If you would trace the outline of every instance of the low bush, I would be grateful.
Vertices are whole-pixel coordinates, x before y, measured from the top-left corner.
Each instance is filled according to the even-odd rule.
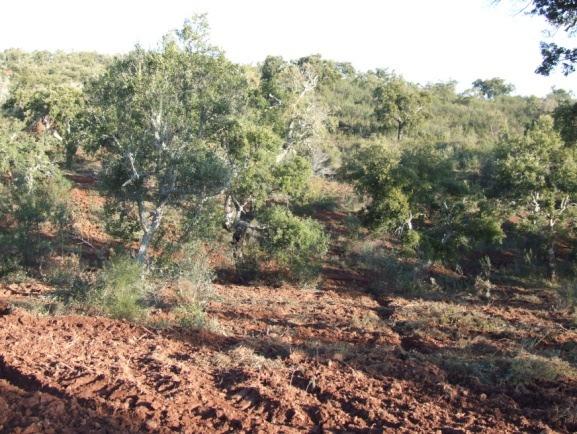
[[[287,279],[303,283],[311,282],[319,275],[322,259],[328,250],[328,238],[322,228],[321,224],[309,218],[302,218],[295,216],[287,209],[280,207],[273,207],[266,212],[260,220],[265,233],[260,239],[260,243],[265,253],[281,267],[287,268]]]
[[[192,302],[191,303],[180,305],[174,311],[176,319],[181,327],[191,329],[199,329],[204,328],[207,322],[206,314],[201,304]]]
[[[39,264],[46,254],[57,246],[58,241],[62,243],[64,235],[70,224],[71,217],[66,200],[69,184],[64,178],[58,167],[49,157],[50,147],[42,142],[36,142],[20,133],[0,130],[0,219],[3,223],[0,235],[0,274],[6,274],[15,271],[19,266],[28,267]],[[56,236],[53,240],[46,236],[48,232],[53,232]]]
[[[558,357],[547,357],[539,355],[522,352],[511,359],[508,373],[504,381],[514,385],[528,385],[533,384],[539,381],[555,381],[561,378],[573,379],[577,378],[577,370],[568,362],[563,360]]]
[[[115,319],[125,319],[130,321],[134,321],[144,318],[146,311],[146,303],[150,296],[150,287],[143,273],[142,265],[133,259],[127,256],[119,256],[112,259],[107,263],[102,271],[100,278],[100,284],[89,298],[89,302],[96,305],[105,313]]]
[[[574,380],[577,376],[577,370],[568,362],[556,357],[547,357],[522,351],[516,354],[504,355],[487,355],[481,356],[474,354],[457,354],[450,352],[446,352],[433,358],[449,373],[450,382],[461,384],[469,384],[479,382],[486,385],[519,388],[533,386],[538,383],[556,381],[563,379]]]
[[[206,304],[215,297],[213,282],[215,277],[214,273],[210,264],[206,250],[200,241],[192,241],[187,243],[176,245],[163,256],[157,260],[153,271],[157,278],[157,285],[168,287],[170,300],[162,300],[163,304],[167,304],[172,307],[176,320],[181,327],[196,329],[207,327],[208,322],[205,312]]]
[[[404,293],[417,293],[430,288],[429,282],[426,281],[423,275],[423,265],[420,265],[413,261],[404,260],[397,255],[395,251],[388,251],[380,242],[374,241],[362,241],[352,247],[352,253],[354,263],[366,271],[371,280],[368,287],[374,292],[379,293],[389,290],[401,291]]]
[[[185,305],[196,304],[203,305],[214,296],[213,283],[215,276],[208,259],[207,253],[201,242],[196,241],[186,243],[177,245],[168,251],[160,258],[158,258],[152,270],[158,279],[160,284],[166,284],[172,288],[174,297],[174,304],[179,305]]]

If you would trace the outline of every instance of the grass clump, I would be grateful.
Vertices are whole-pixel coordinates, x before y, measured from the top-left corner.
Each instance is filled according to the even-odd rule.
[[[205,312],[201,304],[197,303],[190,303],[181,305],[175,308],[174,313],[179,325],[183,328],[192,329],[200,329],[205,327],[207,323],[207,317]]]
[[[523,388],[543,382],[554,382],[563,379],[573,380],[577,379],[577,371],[570,363],[555,356],[549,357],[524,351],[508,354],[489,354],[481,355],[465,351],[460,353],[449,351],[434,356],[435,361],[448,373],[451,382],[459,384],[482,384],[494,387],[504,387]]]
[[[244,345],[239,345],[223,353],[217,353],[214,358],[213,363],[221,369],[226,370],[244,368],[261,371],[264,370],[278,371],[283,365],[281,361],[277,359],[271,359],[257,353],[254,349]]]
[[[429,330],[434,329],[444,329],[460,333],[468,333],[472,332],[481,333],[498,333],[514,331],[513,326],[505,320],[462,306],[448,303],[427,301],[428,302],[415,302],[402,307],[397,315],[397,319],[401,328]]]
[[[198,241],[184,244],[180,247],[171,264],[168,273],[175,289],[176,303],[180,305],[198,305],[203,307],[208,301],[214,297],[214,290],[213,283],[215,275],[209,263],[207,255],[202,246]]]
[[[172,308],[177,323],[184,328],[199,329],[215,325],[208,320],[205,310],[209,301],[215,298],[213,282],[216,277],[211,267],[205,250],[200,242],[195,241],[179,245],[163,263],[158,262],[156,272],[164,286],[169,288],[169,297],[164,300]]]
[[[101,276],[101,287],[95,301],[101,308],[103,312],[116,319],[125,319],[130,321],[134,321],[144,318],[146,311],[146,301],[149,296],[150,290],[145,278],[142,265],[132,258],[125,256],[119,256],[110,260],[103,270]]]
[[[508,373],[504,380],[506,382],[515,385],[527,386],[538,381],[556,381],[562,378],[573,379],[577,379],[577,370],[568,362],[558,357],[547,357],[526,352],[519,352],[510,362]]]
[[[395,251],[390,251],[385,248],[380,241],[364,240],[351,247],[351,254],[353,258],[354,264],[367,271],[367,275],[371,276],[370,289],[378,294],[391,290],[399,291],[410,294],[417,294],[431,288],[424,276],[424,267],[410,261],[404,260],[397,255]]]

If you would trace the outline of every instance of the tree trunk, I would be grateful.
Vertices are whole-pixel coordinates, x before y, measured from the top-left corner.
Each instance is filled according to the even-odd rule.
[[[556,271],[556,257],[553,237],[551,235],[551,237],[547,252],[547,260],[548,264],[549,277],[552,282],[555,282],[557,278]]]
[[[398,122],[397,135],[397,141],[400,141],[402,137],[402,133],[404,128],[404,124],[402,122]]]
[[[144,228],[144,233],[141,239],[137,257],[138,262],[144,263],[147,257],[147,251],[152,240],[161,223],[163,215],[164,208],[163,204],[156,209],[156,210],[152,212],[152,220],[148,228]]]
[[[238,213],[236,208],[230,195],[227,195],[225,199],[224,206],[225,215],[223,225],[224,228],[228,231],[232,230],[232,228],[237,218]]]

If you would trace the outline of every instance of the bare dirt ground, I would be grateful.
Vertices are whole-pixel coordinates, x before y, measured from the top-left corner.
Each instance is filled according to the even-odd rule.
[[[327,264],[319,284],[314,288],[247,286],[217,283],[218,298],[209,305],[208,314],[219,325],[212,331],[190,331],[177,328],[155,329],[99,317],[36,314],[19,306],[26,300],[40,299],[54,288],[32,281],[22,285],[0,285],[0,433],[230,432],[275,433],[311,432],[400,433],[544,433],[577,431],[577,378],[566,370],[577,369],[577,332],[569,314],[552,308],[545,290],[507,287],[497,289],[491,302],[444,295],[429,298],[394,295],[374,296],[365,291],[367,276],[333,262]],[[107,239],[89,221],[85,241],[104,246]],[[344,214],[326,212],[321,219],[337,234]],[[81,184],[73,192],[73,198],[90,208]],[[333,254],[338,255],[341,247],[335,244]]]

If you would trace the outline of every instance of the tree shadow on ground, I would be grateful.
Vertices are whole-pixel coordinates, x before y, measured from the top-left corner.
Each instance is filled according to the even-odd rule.
[[[146,425],[146,420],[140,418],[132,411],[110,407],[101,401],[75,397],[59,389],[43,384],[32,375],[26,375],[6,363],[0,355],[0,432],[18,432],[22,430],[26,432],[47,432],[104,433],[121,432],[125,433],[158,432]]]

